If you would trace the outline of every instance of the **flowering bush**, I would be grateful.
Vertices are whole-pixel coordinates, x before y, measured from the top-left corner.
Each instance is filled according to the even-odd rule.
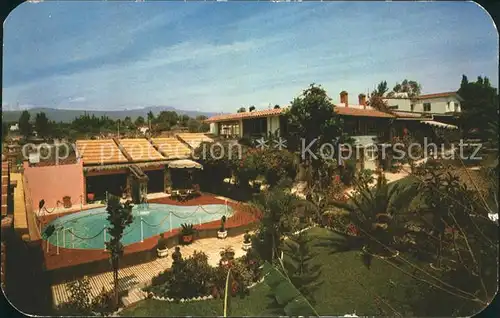
[[[190,257],[186,259],[179,259],[173,264],[171,268],[153,278],[153,284],[145,290],[162,297],[170,297],[175,299],[188,298],[203,296],[210,294],[215,297],[223,296],[228,270],[231,269],[233,280],[231,287],[232,295],[247,293],[248,287],[251,283],[258,280],[260,276],[260,262],[257,256],[252,252],[248,251],[246,255],[239,259],[233,259],[235,252],[231,249],[225,249],[221,254],[221,259],[230,259],[230,262],[220,262],[219,266],[214,268],[209,265],[207,255],[201,252],[196,252]]]
[[[347,234],[354,236],[358,236],[359,234],[359,230],[355,225],[351,223],[351,224],[348,225],[347,230]]]

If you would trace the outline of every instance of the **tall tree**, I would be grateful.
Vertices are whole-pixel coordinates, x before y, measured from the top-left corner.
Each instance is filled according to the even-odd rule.
[[[388,94],[388,96],[392,96],[397,93],[406,93],[409,98],[411,98],[419,96],[421,92],[421,86],[417,81],[405,79],[400,83],[397,83],[394,87],[392,91]]]
[[[145,124],[145,120],[144,117],[140,116],[138,116],[135,121],[135,125],[139,127],[140,126],[144,125]]]
[[[278,186],[269,191],[259,194],[252,203],[262,214],[260,221],[260,228],[258,234],[258,244],[255,246],[257,251],[263,259],[271,262],[275,260],[281,250],[282,245],[283,235],[290,234],[296,230],[294,223],[295,212],[297,209],[301,200],[297,197]]]
[[[36,114],[35,121],[35,128],[37,132],[42,138],[46,138],[50,134],[51,126],[49,121],[44,112],[41,112]]]
[[[123,255],[124,248],[121,242],[124,231],[133,221],[132,207],[129,201],[124,204],[120,203],[119,198],[115,196],[110,196],[108,200],[108,205],[106,210],[108,214],[107,219],[110,225],[106,230],[110,236],[110,241],[106,242],[106,248],[110,254],[110,259],[113,271],[114,287],[114,302],[115,308],[117,308],[119,299],[118,296],[118,274],[120,263],[120,259]]]
[[[386,81],[381,81],[377,86],[377,88],[373,91],[371,95],[373,96],[377,96],[381,97],[384,96],[389,89]]]
[[[375,94],[372,94],[367,102],[367,104],[375,109],[385,112],[392,113],[392,111],[389,107],[388,103],[385,101],[383,97]]]
[[[149,111],[147,115],[147,119],[151,122],[153,122],[155,118],[155,117],[152,111]]]
[[[328,149],[322,152],[320,151],[325,149],[320,147],[326,143],[332,144],[338,138],[343,137],[342,132],[342,122],[340,118],[334,110],[334,105],[324,89],[312,83],[309,88],[305,89],[301,95],[293,100],[290,107],[285,115],[288,119],[290,138],[288,141],[288,146],[290,150],[295,151],[301,150],[300,157],[301,162],[312,169],[312,180],[318,180],[321,166],[325,163],[325,158],[331,156],[333,159],[334,153],[328,153]]]
[[[133,126],[132,125],[132,120],[130,116],[127,116],[125,117],[123,122],[124,126],[129,127]]]
[[[177,125],[179,118],[178,114],[174,111],[162,111],[157,117],[154,122],[157,123],[159,123],[168,124],[170,128],[171,127]]]
[[[320,265],[315,265],[313,261],[315,254],[310,251],[309,247],[311,243],[311,240],[306,231],[303,231],[298,234],[292,236],[286,242],[286,248],[284,248],[284,254],[287,256],[283,259],[284,267],[291,282],[307,299],[311,304],[315,304],[314,295],[314,291],[318,288],[321,283],[319,280],[321,273]]]
[[[457,92],[464,100],[461,104],[462,115],[461,119],[462,127],[466,136],[469,137],[474,130],[477,131],[479,138],[485,139],[488,138],[488,128],[485,124],[493,119],[498,126],[498,116],[499,112],[498,103],[498,92],[496,88],[492,87],[488,77],[483,78],[479,76],[476,82],[470,82],[465,75],[463,75],[460,88]]]
[[[190,118],[187,123],[187,125],[189,132],[202,132],[200,131],[201,125],[201,121],[194,119]]]
[[[24,110],[21,115],[19,119],[19,129],[20,133],[24,138],[28,138],[32,133],[32,125],[30,122],[30,117],[31,117],[30,113],[26,110]]]
[[[188,123],[190,119],[191,118],[187,115],[183,115],[179,116],[179,121],[181,126],[183,127],[187,127]]]

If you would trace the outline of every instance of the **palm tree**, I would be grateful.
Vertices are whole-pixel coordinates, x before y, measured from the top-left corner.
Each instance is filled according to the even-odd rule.
[[[364,246],[363,250],[368,254],[393,254],[396,240],[406,232],[402,220],[407,214],[409,203],[415,195],[416,191],[416,187],[413,183],[407,186],[401,186],[397,183],[389,185],[383,173],[380,173],[375,187],[371,189],[368,182],[355,181],[355,194],[349,196],[350,201],[344,202],[335,201],[331,204],[348,212],[350,221],[355,228],[361,242]]]
[[[275,259],[280,248],[283,235],[289,234],[296,230],[299,224],[299,219],[295,212],[296,212],[302,200],[279,186],[278,187],[260,194],[252,201],[251,205],[258,209],[261,213],[260,228],[257,235],[257,250],[263,259],[270,261]]]

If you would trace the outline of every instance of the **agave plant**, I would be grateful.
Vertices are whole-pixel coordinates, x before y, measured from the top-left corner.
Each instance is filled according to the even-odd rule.
[[[186,223],[182,224],[181,225],[181,231],[182,235],[191,235],[195,232],[193,224],[189,224]]]
[[[413,183],[405,187],[398,184],[389,185],[384,175],[380,174],[376,184],[374,188],[370,188],[367,182],[356,183],[355,188],[355,194],[350,196],[350,200],[343,202],[336,201],[331,203],[336,207],[340,208],[348,212],[350,221],[352,225],[356,230],[364,246],[364,250],[370,254],[374,253],[379,254],[393,254],[397,238],[405,234],[406,230],[401,220],[406,214],[408,203],[414,198],[416,191],[416,187]]]

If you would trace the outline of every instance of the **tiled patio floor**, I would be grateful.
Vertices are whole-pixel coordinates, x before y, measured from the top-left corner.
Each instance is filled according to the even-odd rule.
[[[119,272],[119,288],[121,291],[144,287],[150,284],[153,277],[171,266],[172,259],[171,256],[173,249],[169,252],[169,256],[164,258],[158,258],[153,261],[121,269]],[[246,253],[242,249],[243,235],[233,237],[229,237],[223,240],[215,238],[209,238],[197,240],[190,245],[181,247],[181,252],[184,257],[190,256],[196,251],[201,251],[207,254],[210,265],[217,266],[220,259],[220,251],[229,246],[233,248],[235,252],[235,257],[241,257]],[[112,271],[89,277],[92,297],[96,296],[102,291],[103,287],[107,290],[111,290],[113,284]],[[66,288],[67,283],[63,283],[52,286],[53,301],[56,306],[69,300],[69,294]]]

